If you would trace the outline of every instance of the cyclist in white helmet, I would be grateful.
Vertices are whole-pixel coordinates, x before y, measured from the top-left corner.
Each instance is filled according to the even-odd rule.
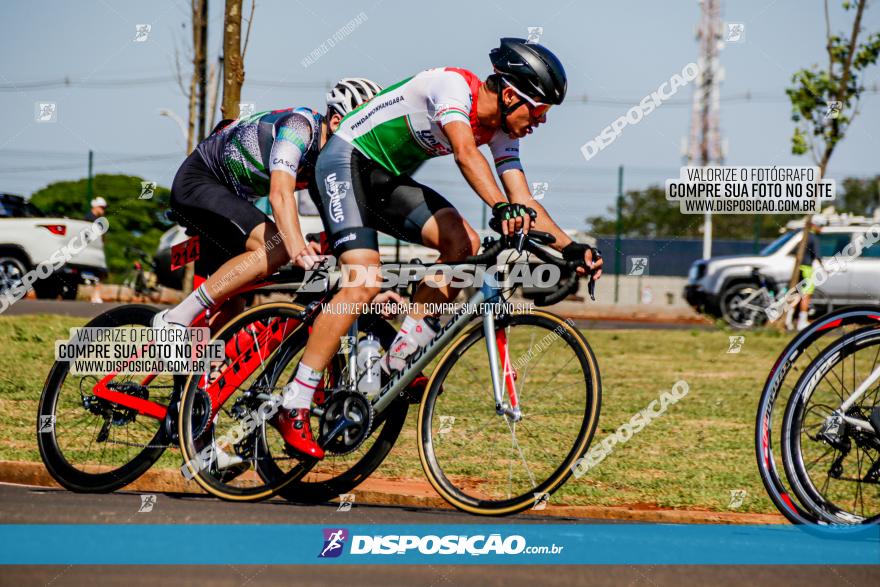
[[[190,325],[203,311],[215,309],[237,290],[251,282],[271,274],[288,262],[309,270],[318,260],[319,247],[305,242],[301,231],[294,192],[313,184],[315,162],[320,151],[347,113],[373,98],[381,89],[375,82],[362,78],[343,78],[328,92],[325,116],[309,108],[292,108],[260,112],[234,120],[223,121],[187,158],[178,171],[172,184],[170,206],[178,221],[200,236],[200,257],[196,264],[196,275],[208,278],[179,304],[156,315],[153,327],[182,328]],[[296,413],[284,417],[275,422],[287,442],[299,447],[302,434],[296,427]],[[267,195],[274,220],[256,205]]]

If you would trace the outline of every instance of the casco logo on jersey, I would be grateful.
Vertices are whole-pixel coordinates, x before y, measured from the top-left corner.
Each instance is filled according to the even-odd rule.
[[[336,173],[331,173],[325,179],[325,185],[327,194],[330,200],[330,216],[336,222],[341,222],[345,219],[342,205],[342,201],[345,197],[350,187],[350,183],[345,181],[336,181]]]
[[[282,165],[294,172],[296,171],[296,167],[288,160],[281,158],[277,157],[272,160],[272,166]]]
[[[349,535],[348,530],[341,528],[325,528],[323,531],[323,537],[324,537],[322,550],[319,554],[318,558],[332,558],[339,557],[343,552],[345,542]]]

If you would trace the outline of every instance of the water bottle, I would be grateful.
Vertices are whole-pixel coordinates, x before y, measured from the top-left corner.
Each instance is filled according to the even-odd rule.
[[[358,372],[358,390],[366,395],[369,399],[373,399],[377,395],[381,388],[381,378],[379,361],[381,353],[381,344],[372,334],[368,334],[367,336],[359,341],[357,347],[357,358],[356,360]]]

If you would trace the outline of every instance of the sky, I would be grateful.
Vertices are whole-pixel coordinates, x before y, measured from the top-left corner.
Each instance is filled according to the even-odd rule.
[[[677,176],[690,120],[691,85],[636,124],[627,127],[614,143],[586,162],[579,148],[697,56],[698,48],[694,33],[700,10],[695,0],[597,2],[577,0],[530,2],[510,0],[422,2],[414,0],[303,2],[296,0],[258,0],[245,60],[246,78],[241,101],[254,103],[257,110],[306,105],[322,111],[326,89],[337,77],[364,76],[386,86],[433,66],[466,67],[482,77],[491,72],[487,54],[502,36],[526,36],[529,27],[543,27],[541,42],[557,54],[569,75],[567,102],[550,112],[548,123],[522,141],[521,157],[530,182],[547,182],[549,188],[542,202],[564,227],[583,228],[585,217],[605,213],[617,194],[617,166],[624,165],[624,189],[643,188]],[[184,117],[188,103],[174,80],[176,51],[187,60],[189,5],[185,0],[102,1],[5,1],[0,33],[0,191],[26,195],[54,181],[84,178],[89,149],[95,152],[95,173],[133,173],[168,187],[184,156],[185,142],[175,121],[158,113],[164,108]],[[825,61],[823,5],[819,0],[730,0],[723,2],[722,20],[746,25],[744,42],[727,44],[720,53],[725,73],[721,89],[721,129],[726,147],[727,165],[810,165],[812,160],[789,153],[793,124],[785,91],[794,70]],[[880,67],[874,66],[863,79],[875,91],[864,96],[858,120],[831,160],[829,178],[880,174]],[[480,222],[481,204],[462,179],[450,156],[429,161],[415,177],[441,192],[475,224]],[[215,60],[222,42],[222,0],[209,0],[209,54]],[[360,24],[312,63],[303,64],[304,59],[353,18]],[[832,29],[849,30],[852,17],[832,2]],[[866,32],[880,31],[880,6],[870,6],[862,23]],[[36,121],[37,103],[57,103],[55,122]],[[138,24],[151,26],[145,42],[134,42]],[[66,78],[83,84],[67,87],[42,83]]]

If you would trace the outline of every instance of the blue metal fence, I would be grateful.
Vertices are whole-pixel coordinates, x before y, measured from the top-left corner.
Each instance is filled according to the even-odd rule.
[[[627,257],[648,257],[648,275],[686,276],[689,268],[694,261],[702,258],[702,239],[671,239],[623,238],[621,242],[621,275],[629,272]],[[753,241],[715,240],[712,248],[713,256],[740,255],[753,255],[755,250]],[[615,250],[615,238],[612,236],[596,237],[598,247],[603,253],[606,268],[609,273],[613,271]],[[759,249],[763,247],[771,241],[759,241]]]

